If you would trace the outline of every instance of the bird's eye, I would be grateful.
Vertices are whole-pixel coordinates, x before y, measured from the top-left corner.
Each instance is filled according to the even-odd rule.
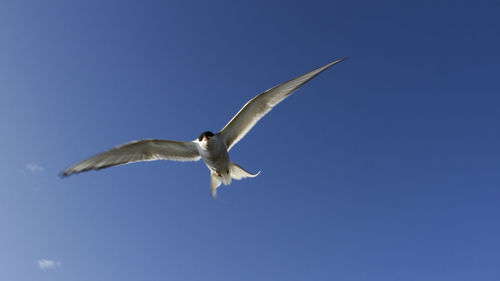
[[[209,139],[215,135],[211,132],[207,131],[203,133],[199,136],[198,140],[201,141],[205,138],[208,140]]]

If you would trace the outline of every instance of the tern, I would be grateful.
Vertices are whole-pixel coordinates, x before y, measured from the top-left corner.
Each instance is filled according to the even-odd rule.
[[[260,172],[252,174],[230,160],[229,152],[231,148],[247,134],[261,118],[296,90],[327,69],[348,58],[344,57],[327,64],[298,77],[281,84],[261,93],[246,103],[232,119],[227,123],[223,129],[216,133],[209,131],[202,132],[197,139],[188,142],[156,139],[149,139],[129,142],[75,164],[63,171],[60,177],[66,177],[72,174],[93,170],[98,170],[106,168],[135,162],[160,160],[193,161],[203,160],[210,171],[211,181],[211,194],[214,199],[217,195],[217,188],[222,184],[229,185],[232,179],[239,180],[249,177],[256,177]]]

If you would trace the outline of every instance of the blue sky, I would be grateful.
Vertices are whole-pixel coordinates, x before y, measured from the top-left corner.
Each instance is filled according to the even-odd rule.
[[[0,140],[0,280],[377,280],[499,280],[500,276],[500,181],[499,78],[500,69],[499,4],[492,1],[249,1],[3,1],[0,5]],[[190,141],[206,130],[218,131],[253,95],[345,55],[351,58],[320,75],[272,111],[231,151],[232,160],[252,172],[263,170],[257,178],[238,181],[219,190],[220,201],[214,201],[209,194],[209,172],[202,163],[179,163],[163,161],[133,164],[61,179],[56,175],[70,164],[122,143],[147,137]]]

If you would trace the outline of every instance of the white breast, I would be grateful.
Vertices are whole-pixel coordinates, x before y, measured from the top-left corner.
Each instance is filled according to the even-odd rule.
[[[215,172],[223,172],[227,171],[229,166],[230,160],[226,145],[225,146],[225,141],[222,136],[216,134],[207,141],[198,141],[197,144],[198,150],[200,155],[209,169]]]

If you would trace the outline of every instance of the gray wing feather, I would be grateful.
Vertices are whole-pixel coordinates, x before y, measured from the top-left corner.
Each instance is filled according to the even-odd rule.
[[[187,142],[149,139],[149,140],[134,141],[114,148],[106,152],[97,155],[81,162],[75,164],[61,173],[61,177],[66,177],[74,173],[78,173],[90,170],[98,170],[110,167],[134,162],[145,161],[163,160],[186,161],[196,161],[201,158],[199,154],[195,143],[191,142]]]
[[[225,137],[228,150],[232,148],[240,139],[244,137],[253,126],[276,105],[282,101],[300,87],[330,67],[348,58],[341,58],[303,75],[274,87],[258,95],[245,104],[239,111],[219,133]]]

